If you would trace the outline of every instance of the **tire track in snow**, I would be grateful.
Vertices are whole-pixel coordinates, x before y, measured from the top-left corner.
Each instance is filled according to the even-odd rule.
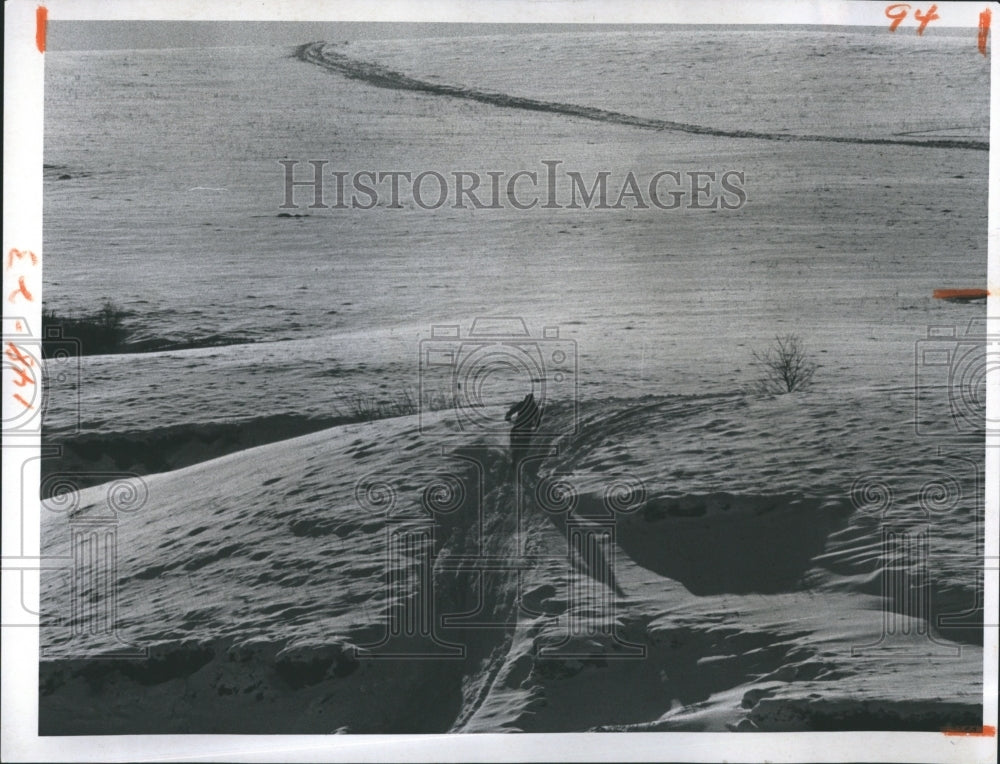
[[[988,151],[989,141],[938,138],[925,140],[902,138],[868,138],[857,136],[828,136],[808,134],[791,134],[744,130],[730,130],[669,120],[641,117],[594,107],[541,100],[501,93],[419,80],[378,64],[354,59],[330,49],[326,42],[312,42],[297,47],[295,57],[351,79],[360,80],[377,87],[417,92],[474,101],[493,106],[559,114],[601,122],[661,131],[669,131],[728,138],[754,139],[783,142],[810,142],[873,145],[891,145]]]

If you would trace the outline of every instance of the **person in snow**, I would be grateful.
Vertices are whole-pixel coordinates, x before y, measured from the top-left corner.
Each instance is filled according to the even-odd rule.
[[[505,415],[505,421],[512,421],[513,425],[510,436],[510,440],[513,465],[516,467],[527,451],[533,434],[539,428],[542,412],[535,399],[533,393],[529,393],[520,401],[512,406]]]

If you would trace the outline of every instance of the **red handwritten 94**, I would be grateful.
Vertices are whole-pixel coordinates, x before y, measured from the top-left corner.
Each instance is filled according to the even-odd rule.
[[[895,32],[907,17],[911,8],[910,3],[895,3],[885,7],[885,16],[891,20],[889,27],[889,32]],[[979,52],[985,56],[992,12],[987,7],[979,15],[979,26],[977,44]],[[919,24],[916,30],[918,35],[922,35],[926,28],[933,21],[941,18],[937,13],[938,6],[934,3],[925,12],[918,8],[914,10],[913,17]]]

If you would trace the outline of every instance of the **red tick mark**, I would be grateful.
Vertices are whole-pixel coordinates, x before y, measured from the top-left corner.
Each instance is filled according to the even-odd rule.
[[[987,289],[973,288],[952,288],[950,289],[934,289],[933,294],[934,299],[959,300],[985,299],[989,293]]]
[[[45,6],[38,6],[36,10],[36,45],[40,53],[44,53],[46,46],[47,9]]]
[[[979,18],[978,47],[979,52],[985,56],[988,36],[990,27],[991,17],[991,10],[987,8],[980,13]]]
[[[984,725],[979,728],[964,728],[946,729],[942,732],[947,736],[964,736],[987,737],[996,737],[996,727],[989,725]]]

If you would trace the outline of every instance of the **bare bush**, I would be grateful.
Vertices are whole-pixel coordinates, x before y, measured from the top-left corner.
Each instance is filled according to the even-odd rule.
[[[811,361],[806,352],[802,340],[796,335],[791,334],[776,337],[774,343],[763,352],[753,351],[754,364],[763,372],[755,387],[756,392],[771,394],[781,394],[803,389],[810,385],[818,365]]]
[[[357,421],[368,421],[405,416],[417,413],[417,403],[412,391],[407,389],[390,398],[382,398],[369,394],[357,394],[350,402],[350,416]]]
[[[63,350],[74,350],[74,344],[63,342],[63,338],[77,341],[76,350],[82,355],[117,353],[124,352],[124,341],[128,333],[123,322],[128,314],[110,300],[106,300],[96,312],[81,316],[66,316],[44,306],[42,311],[43,357],[49,357],[56,348]]]
[[[391,394],[357,393],[347,399],[343,410],[346,417],[353,421],[370,421],[412,415],[421,411],[428,412],[455,408],[457,404],[455,397],[440,393],[432,393],[425,391],[421,397],[411,386]]]

